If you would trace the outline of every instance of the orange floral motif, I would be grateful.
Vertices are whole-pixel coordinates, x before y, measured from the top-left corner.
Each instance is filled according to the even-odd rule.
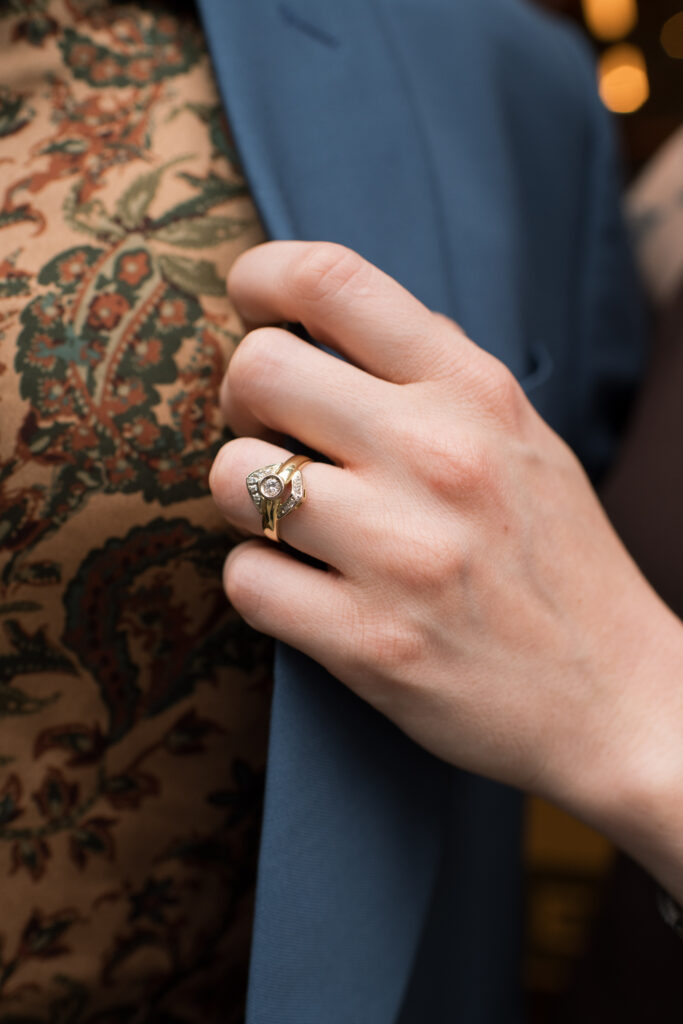
[[[128,67],[128,75],[136,81],[142,83],[149,82],[153,68],[151,60],[139,59],[132,62]]]
[[[49,378],[39,384],[43,404],[46,412],[53,414],[66,414],[74,410],[74,392],[68,382]]]
[[[124,425],[123,432],[124,436],[139,446],[144,447],[152,447],[158,440],[161,433],[159,427],[152,422],[142,417],[140,417]]]
[[[96,297],[92,302],[88,316],[88,323],[96,329],[105,329],[110,330],[117,326],[121,319],[130,309],[130,304],[124,296],[116,293],[109,293]]]
[[[160,306],[158,311],[159,315],[159,322],[165,327],[181,326],[187,322],[187,307],[184,301],[180,299],[165,299]]]
[[[51,351],[57,344],[56,339],[45,333],[40,333],[35,335],[36,345],[28,356],[28,360],[30,364],[48,371],[54,368],[57,362],[56,357]]]
[[[54,321],[60,317],[64,310],[62,304],[57,301],[54,295],[49,294],[40,300],[36,305],[34,310],[34,314],[37,320],[45,327],[50,326]]]
[[[136,359],[142,366],[149,366],[159,362],[161,359],[163,351],[163,344],[161,340],[157,338],[151,338],[140,342],[136,345],[135,352]]]
[[[117,486],[121,486],[135,478],[135,469],[127,458],[123,455],[118,455],[105,460],[104,465],[107,475],[112,484]]]
[[[69,434],[69,445],[72,450],[77,452],[94,448],[98,440],[95,430],[89,424],[77,424],[71,430]]]
[[[119,70],[119,65],[112,57],[108,57],[92,65],[90,72],[91,76],[94,82],[101,85],[116,77]]]
[[[70,283],[81,279],[87,267],[87,258],[84,252],[72,252],[66,259],[59,264],[59,274],[63,283]]]
[[[151,266],[149,256],[145,250],[139,250],[124,254],[119,261],[118,270],[118,275],[119,279],[134,287],[151,274]]]
[[[96,49],[93,45],[86,43],[80,43],[71,48],[69,58],[69,62],[73,68],[82,68],[89,67],[94,61],[96,54]]]
[[[138,380],[132,379],[127,378],[116,378],[114,385],[114,403],[119,405],[121,409],[131,409],[136,406],[144,403],[147,397],[143,384]]]
[[[169,459],[161,459],[156,462],[155,467],[159,481],[163,486],[168,487],[180,483],[186,476],[186,472],[181,469]]]
[[[168,43],[162,47],[161,53],[165,62],[170,65],[177,65],[181,63],[183,59],[183,55],[178,45],[174,43]]]

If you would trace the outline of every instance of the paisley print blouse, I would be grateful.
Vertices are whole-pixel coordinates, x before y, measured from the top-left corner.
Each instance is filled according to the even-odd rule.
[[[270,664],[270,644],[245,626],[226,603],[219,575],[231,539],[207,492],[208,470],[223,436],[217,405],[218,383],[243,329],[225,293],[224,274],[239,253],[263,237],[225,124],[200,31],[193,20],[162,4],[113,4],[102,0],[5,0],[0,5],[0,735],[0,1024],[232,1023],[242,1019],[265,748]]]

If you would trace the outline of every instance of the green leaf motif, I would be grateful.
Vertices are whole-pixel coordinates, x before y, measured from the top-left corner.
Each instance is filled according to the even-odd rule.
[[[77,670],[59,648],[46,638],[45,630],[40,628],[31,634],[24,630],[17,620],[7,619],[3,624],[5,649],[0,656],[0,718],[8,716],[32,714],[59,698],[57,693],[40,698],[30,697],[11,683],[20,675],[39,673],[77,675]]]
[[[63,214],[68,224],[77,231],[82,231],[99,239],[104,239],[114,242],[124,237],[126,232],[122,226],[110,217],[101,200],[95,198],[83,203],[79,201],[79,182],[69,192],[63,204]]]
[[[125,227],[132,230],[140,226],[157,191],[161,178],[168,168],[188,158],[187,154],[176,158],[160,166],[153,171],[139,175],[123,193],[117,201],[115,209],[118,217]]]
[[[30,294],[31,289],[29,283],[30,275],[19,272],[15,273],[10,272],[4,279],[0,280],[0,298],[10,298],[22,295]]]
[[[61,566],[56,562],[45,560],[18,566],[15,578],[19,582],[37,585],[47,585],[61,582]]]
[[[224,241],[236,238],[254,222],[252,220],[227,217],[211,216],[205,216],[189,220],[167,223],[154,231],[154,238],[171,245],[189,248],[201,248],[214,246]]]
[[[53,153],[61,153],[73,156],[83,155],[88,150],[88,143],[85,139],[77,138],[67,138],[58,142],[47,144],[41,149],[41,154],[46,155]]]
[[[17,208],[8,210],[4,209],[0,211],[0,229],[24,221],[38,220],[37,215],[33,213],[25,205],[21,205]]]
[[[0,86],[0,137],[4,137],[19,131],[31,120],[35,112],[26,105],[26,97],[20,93],[14,92],[6,86]]]
[[[164,226],[170,223],[197,217],[206,214],[211,209],[236,197],[248,195],[248,191],[244,181],[232,182],[213,173],[204,178],[180,171],[176,176],[198,191],[195,196],[177,204],[160,216],[150,227],[156,231],[158,227]]]
[[[159,267],[162,274],[169,282],[181,290],[193,296],[206,295],[223,296],[226,292],[225,282],[218,274],[214,263],[206,260],[194,260],[180,256],[160,255],[158,259]]]
[[[45,707],[56,702],[60,698],[60,693],[55,693],[45,698],[38,699],[27,695],[17,687],[11,686],[0,680],[0,718],[34,714],[40,711]]]
[[[220,104],[209,105],[205,104],[188,102],[185,106],[210,127],[210,136],[214,151],[214,155],[225,157],[236,171],[241,174],[237,154],[226,130],[225,118]]]
[[[41,610],[43,606],[37,602],[26,600],[23,601],[20,600],[0,605],[0,616],[3,616],[25,612],[29,612]]]

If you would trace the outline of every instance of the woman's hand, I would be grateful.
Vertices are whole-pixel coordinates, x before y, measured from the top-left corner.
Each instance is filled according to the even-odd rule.
[[[533,409],[506,367],[472,343],[454,323],[424,307],[398,284],[349,250],[329,244],[276,242],[249,251],[236,262],[228,280],[230,295],[249,326],[300,321],[314,338],[346,357],[346,363],[274,326],[249,332],[232,358],[223,389],[225,418],[239,438],[221,448],[210,476],[215,499],[229,523],[259,538],[262,526],[243,482],[250,471],[288,457],[277,437],[289,436],[329,458],[305,468],[306,504],[281,521],[281,535],[290,545],[330,567],[316,569],[261,538],[239,544],[226,560],[225,585],[230,601],[251,625],[304,651],[434,754],[454,764],[540,793],[569,807],[620,840],[637,828],[638,810],[679,786],[676,813],[683,856],[683,645],[680,624],[651,591],[617,539],[573,454]]]

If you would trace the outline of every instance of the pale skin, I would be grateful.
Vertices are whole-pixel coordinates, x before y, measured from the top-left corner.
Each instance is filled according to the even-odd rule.
[[[681,902],[683,895],[683,626],[644,579],[618,539],[573,453],[536,413],[507,368],[467,338],[455,323],[425,307],[396,282],[349,250],[327,243],[271,242],[246,252],[235,264],[228,279],[229,293],[250,329],[230,363],[221,394],[226,421],[237,436],[217,454],[210,481],[215,500],[230,525],[254,537],[235,546],[226,562],[224,580],[230,602],[251,625],[306,653],[433,754],[454,764],[548,798],[599,829],[644,865]],[[329,568],[305,565],[289,550],[262,539],[260,518],[244,486],[248,472],[289,457],[285,435],[329,458],[305,467],[307,502],[281,521],[281,539]],[[272,325],[282,322],[302,322],[312,337],[345,357],[345,362]]]

